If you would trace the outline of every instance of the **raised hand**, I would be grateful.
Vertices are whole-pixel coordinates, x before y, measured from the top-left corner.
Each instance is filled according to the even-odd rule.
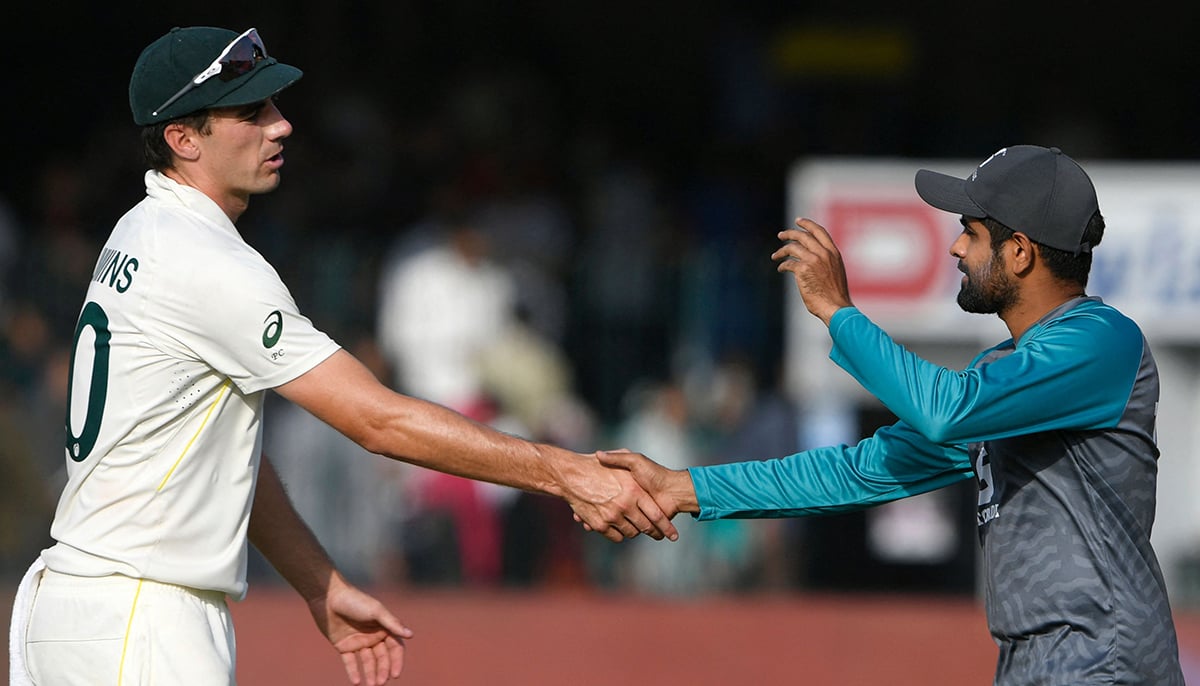
[[[341,655],[347,677],[352,685],[381,686],[390,679],[399,677],[403,666],[404,641],[414,634],[383,606],[378,600],[346,582],[335,572],[326,595],[309,601],[309,608],[320,630]]]
[[[573,509],[575,520],[582,523],[585,529],[598,532],[615,542],[645,534],[656,540],[668,539],[677,540],[679,533],[654,498],[627,471],[610,469],[601,464],[600,458],[604,453],[600,452],[573,463],[574,473],[564,476],[562,482],[567,485],[567,491],[561,495]]]
[[[598,453],[601,464],[614,469],[627,471],[645,491],[649,493],[669,518],[681,512],[700,512],[693,483],[690,474],[687,470],[674,470],[662,466],[643,455],[626,450],[614,450]]]
[[[778,237],[786,243],[770,257],[778,262],[777,268],[779,272],[791,272],[807,309],[827,325],[835,312],[842,307],[852,306],[845,269],[840,252],[826,230],[820,225],[808,219],[796,219],[797,228],[779,232]]]

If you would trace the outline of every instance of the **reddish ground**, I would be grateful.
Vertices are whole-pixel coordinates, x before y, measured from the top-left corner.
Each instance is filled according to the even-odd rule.
[[[783,596],[676,601],[573,592],[531,593],[427,592],[386,594],[386,601],[419,635],[408,643],[403,683],[414,685],[589,685],[629,683],[707,685],[840,684],[930,685],[934,676],[952,684],[990,683],[995,653],[976,605],[970,602],[924,599]],[[341,665],[309,624],[305,609],[288,594],[259,592],[234,609],[239,635],[240,684],[339,684]],[[288,627],[275,639],[270,633]]]
[[[408,643],[405,671],[398,683],[411,685],[470,686],[608,685],[617,683],[772,686],[777,684],[927,686],[934,684],[990,684],[995,655],[979,606],[971,600],[921,597],[794,595],[709,598],[690,602],[565,591],[544,592],[396,590],[379,594],[419,635]],[[239,683],[243,686],[323,686],[347,683],[337,657],[318,635],[304,607],[290,591],[258,585],[244,602],[233,605],[239,643]],[[1177,612],[1177,624],[1186,661],[1200,654],[1200,612]],[[0,598],[0,608],[7,617],[10,596]]]

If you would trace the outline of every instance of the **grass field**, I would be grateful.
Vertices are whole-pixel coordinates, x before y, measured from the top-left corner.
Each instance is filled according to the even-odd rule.
[[[986,632],[981,608],[972,599],[912,596],[783,594],[676,600],[573,591],[539,592],[375,589],[378,594],[418,635],[408,643],[404,675],[397,683],[424,686],[584,686],[630,683],[699,686],[865,685],[912,686],[990,684],[996,651]],[[238,637],[240,686],[323,686],[347,683],[338,658],[318,634],[299,598],[288,589],[256,586],[245,601],[232,605]],[[1189,681],[1200,684],[1200,611],[1175,613]],[[8,590],[0,603],[6,617],[12,599]]]

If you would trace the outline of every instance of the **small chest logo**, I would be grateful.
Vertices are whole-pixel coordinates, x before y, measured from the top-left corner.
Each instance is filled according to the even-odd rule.
[[[1000,516],[999,503],[992,502],[995,495],[995,484],[990,456],[987,451],[986,444],[981,444],[975,462],[975,471],[979,488],[977,525],[981,527]]]
[[[283,318],[280,310],[275,310],[263,321],[266,325],[262,335],[262,342],[264,347],[268,349],[273,348],[279,341],[281,337],[283,329]]]

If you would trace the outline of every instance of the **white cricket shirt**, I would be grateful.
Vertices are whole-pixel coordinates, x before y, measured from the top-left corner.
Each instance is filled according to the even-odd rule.
[[[151,170],[145,177],[148,196],[118,221],[99,257],[75,333],[66,436],[68,478],[50,532],[57,543],[42,554],[47,566],[56,571],[84,576],[119,574],[243,596],[246,590],[247,528],[260,457],[263,392],[301,376],[338,350],[338,345],[299,313],[293,298],[269,263],[243,240],[233,224],[209,197]]]

